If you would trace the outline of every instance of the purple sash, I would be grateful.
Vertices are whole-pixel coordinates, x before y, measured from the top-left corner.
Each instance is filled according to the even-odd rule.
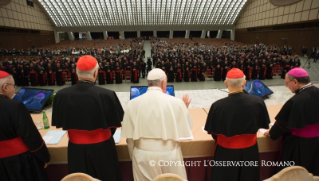
[[[305,128],[294,128],[290,129],[290,133],[296,136],[301,137],[308,138],[319,137],[319,123],[315,123],[317,124],[310,125],[306,125]]]

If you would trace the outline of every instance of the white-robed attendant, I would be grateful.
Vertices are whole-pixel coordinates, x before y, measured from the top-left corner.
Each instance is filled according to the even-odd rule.
[[[127,138],[128,147],[132,161],[134,181],[148,181],[153,179],[160,174],[169,173],[173,173],[178,175],[187,180],[186,170],[183,165],[173,164],[165,167],[160,161],[174,161],[183,163],[183,158],[179,141],[180,138],[192,136],[191,130],[192,126],[192,120],[187,108],[191,100],[189,98],[187,94],[184,95],[182,100],[169,95],[165,94],[167,82],[167,77],[163,70],[156,68],[149,72],[147,79],[148,79],[148,89],[146,93],[130,101],[127,106],[122,124],[122,137]],[[150,166],[150,161],[153,160],[154,166]]]

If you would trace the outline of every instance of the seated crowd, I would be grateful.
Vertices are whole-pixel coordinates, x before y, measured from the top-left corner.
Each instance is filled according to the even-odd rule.
[[[244,72],[247,80],[254,79],[271,79],[276,75],[281,75],[281,79],[285,77],[286,72],[295,67],[300,67],[300,60],[297,55],[292,57],[292,47],[279,47],[272,45],[267,46],[263,44],[246,45],[242,43],[232,41],[225,39],[184,39],[180,38],[170,39],[164,39],[152,38],[152,54],[153,62],[150,58],[145,62],[145,52],[143,49],[143,42],[141,38],[136,39],[116,40],[103,40],[81,41],[79,46],[79,41],[64,41],[60,43],[41,48],[30,49],[26,51],[22,50],[2,50],[3,58],[2,67],[0,64],[0,69],[8,72],[12,74],[18,86],[27,86],[64,85],[66,81],[71,81],[73,86],[78,80],[75,70],[77,59],[82,55],[92,55],[98,60],[99,66],[99,84],[120,84],[124,80],[129,79],[133,83],[138,83],[141,76],[145,78],[146,72],[150,71],[152,67],[161,69],[168,75],[168,82],[190,82],[204,81],[207,77],[211,78],[215,81],[224,81],[226,77],[227,72],[233,68],[239,68]]]
[[[122,78],[126,78],[121,74],[126,71],[130,72],[132,78],[132,82],[138,83],[139,77],[133,76],[138,74],[136,70],[140,71],[143,66],[142,57],[144,57],[143,43],[142,39],[129,39],[125,40],[113,40],[85,41],[81,41],[80,48],[77,41],[66,41],[53,45],[39,49],[35,49],[37,56],[3,56],[2,67],[0,64],[0,69],[8,72],[12,74],[18,86],[30,86],[60,85],[64,85],[66,81],[71,80],[73,86],[78,80],[76,73],[76,63],[81,55],[93,55],[98,61],[100,66],[99,77],[100,84],[105,84],[106,81],[109,84],[113,83],[115,78],[116,83],[122,83]]]
[[[245,74],[247,80],[254,79],[272,79],[274,75],[280,74],[283,79],[286,72],[295,67],[300,67],[300,60],[297,55],[293,57],[286,47],[268,46],[262,44],[256,45],[246,45],[241,43],[223,39],[195,39],[191,40],[187,39],[153,39],[152,41],[152,55],[154,66],[165,71],[168,76],[168,82],[195,81],[205,81],[205,76],[208,77],[213,76],[214,81],[220,81],[225,79],[227,72],[233,68],[240,68]]]

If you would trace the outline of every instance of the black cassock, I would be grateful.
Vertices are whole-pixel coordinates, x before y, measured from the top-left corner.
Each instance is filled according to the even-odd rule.
[[[184,82],[189,82],[190,74],[190,70],[186,69],[184,72]]]
[[[175,77],[173,68],[171,67],[168,72],[167,77],[167,79],[168,77],[167,82],[174,82],[174,77]]]
[[[24,86],[29,86],[28,76],[28,72],[27,74],[28,70],[25,68],[24,68],[20,70],[19,77],[21,76],[21,85]]]
[[[35,69],[33,69],[29,72],[30,78],[31,87],[32,86],[37,86],[38,84],[38,75]]]
[[[52,118],[52,125],[65,130],[82,132],[88,131],[95,132],[99,130],[111,130],[113,135],[115,131],[116,127],[121,127],[121,123],[124,113],[118,98],[114,92],[106,89],[95,86],[92,82],[86,81],[80,81],[75,85],[58,91],[54,100]],[[68,167],[69,173],[82,172],[90,175],[95,178],[102,180],[115,181],[121,180],[121,176],[119,168],[117,153],[112,135],[109,139],[97,143],[87,144],[76,144],[69,141],[68,148]],[[69,137],[71,141],[71,136],[69,133]]]
[[[106,74],[106,83],[109,84],[113,84],[113,80],[114,80],[112,71],[109,69],[107,69]]]
[[[267,68],[265,64],[264,64],[260,66],[259,75],[259,79],[261,80],[265,80],[266,76]]]
[[[269,132],[271,139],[275,140],[281,137],[281,146],[280,161],[294,161],[296,166],[297,165],[304,167],[311,173],[314,175],[319,176],[319,115],[319,88],[312,86],[307,88],[299,90],[293,97],[286,102],[276,117],[275,116],[276,122],[272,127]],[[281,167],[278,169],[282,169],[285,167]],[[316,131],[311,131],[313,129]],[[304,135],[305,131],[307,133]]]
[[[220,67],[216,67],[214,71],[214,81],[221,81],[221,79],[222,69]]]
[[[197,82],[198,74],[198,70],[196,66],[195,67],[191,69],[191,81],[193,82]]]
[[[254,79],[252,80],[257,79],[258,74],[259,70],[259,66],[256,64],[255,64],[252,70],[251,79]]]
[[[183,77],[182,75],[183,75],[181,67],[178,67],[176,71],[176,82],[181,82]]]
[[[51,85],[55,85],[54,70],[52,68],[48,68],[47,71],[47,75],[48,85],[50,86]]]
[[[273,64],[271,63],[267,63],[266,78],[267,79],[273,79]]]
[[[56,72],[56,79],[57,85],[61,86],[65,84],[63,83],[65,83],[63,79],[63,75],[62,71],[64,71],[62,69],[58,69]]]
[[[38,71],[38,82],[40,86],[44,86],[47,85],[46,76],[44,70],[44,68],[42,68],[42,69]]]
[[[105,80],[106,74],[104,70],[102,69],[101,68],[98,72],[98,75],[99,79],[98,77],[99,83],[99,85],[104,85],[105,84]]]
[[[123,77],[122,75],[122,71],[119,66],[119,69],[116,69],[115,74],[116,85],[117,84],[121,84],[122,82]]]
[[[256,134],[259,128],[268,128],[270,122],[268,112],[264,101],[259,97],[242,93],[234,93],[223,99],[221,99],[212,104],[206,121],[205,130],[216,140],[214,158],[215,161],[250,161],[257,162],[258,166],[230,166],[226,167],[220,166],[216,166],[212,167],[211,180],[220,180],[235,181],[239,180],[248,181],[260,180],[259,171],[259,155],[257,143],[255,139],[257,139]],[[232,140],[235,138],[240,138],[246,145],[249,141],[251,143],[249,146],[241,145],[237,148],[222,146],[222,143],[226,143],[226,140]]]
[[[29,112],[23,103],[13,100],[8,99],[1,95],[0,96],[0,165],[0,180],[3,181],[14,180],[21,181],[44,181],[48,180],[45,169],[44,168],[44,164],[50,162],[50,156],[47,148],[42,138],[34,124]],[[14,142],[12,150],[8,145],[8,141],[17,141],[18,139],[20,144],[25,145],[26,151],[21,151],[20,154],[12,154],[16,151],[21,149],[17,149],[18,143]],[[4,157],[4,152],[8,152],[13,155]],[[6,147],[3,147],[3,142],[7,141]]]
[[[72,68],[70,68],[71,76],[71,84],[74,85],[77,83],[78,79],[75,68],[70,67]]]
[[[288,71],[289,73],[289,71],[291,68],[291,63],[289,62],[284,61],[282,64],[283,68],[281,75],[281,78],[284,79],[285,79],[285,76]]]
[[[139,73],[139,70],[138,72],[137,66],[132,66],[134,67],[132,71],[131,72],[131,82],[134,83],[139,83],[139,75],[138,77]]]

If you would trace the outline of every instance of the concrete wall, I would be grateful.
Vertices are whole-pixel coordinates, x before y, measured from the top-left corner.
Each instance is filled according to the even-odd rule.
[[[250,0],[241,14],[236,24],[236,29],[241,29],[246,28],[266,26],[271,26],[280,24],[293,23],[297,23],[305,21],[314,20],[319,19],[319,0],[303,0],[297,3],[291,5],[285,6],[280,6],[282,7],[272,5],[268,0]]]
[[[12,2],[5,6],[0,7],[0,26],[11,27],[27,29],[52,31],[54,30],[52,24],[49,20],[49,19],[38,5],[33,0],[34,4],[34,8],[27,5],[26,0],[12,0]]]

